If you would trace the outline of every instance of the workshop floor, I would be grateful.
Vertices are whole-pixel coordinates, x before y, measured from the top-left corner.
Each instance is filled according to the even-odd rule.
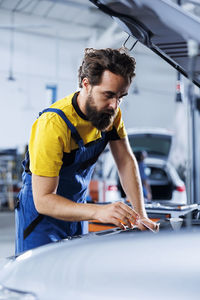
[[[14,212],[7,212],[1,211],[0,214],[0,258],[3,258],[14,255],[15,247],[15,227]]]

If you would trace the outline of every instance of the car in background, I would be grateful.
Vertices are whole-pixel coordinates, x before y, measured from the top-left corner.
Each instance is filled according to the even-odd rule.
[[[154,203],[158,203],[166,205],[183,205],[187,203],[186,191],[184,182],[180,178],[177,172],[173,166],[168,162],[164,160],[153,158],[146,158],[145,160],[146,168],[145,172],[148,177],[148,181],[151,188],[152,200]]]
[[[165,205],[183,205],[187,203],[186,191],[184,182],[180,178],[176,170],[170,162],[170,155],[173,137],[173,134],[167,130],[158,128],[148,129],[145,128],[141,129],[128,129],[128,136],[131,148],[133,152],[146,151],[147,155],[148,155],[144,162],[146,166],[145,170],[152,193],[152,203],[159,203]],[[116,166],[111,153],[107,147],[106,149],[100,157],[95,170],[93,178],[100,182],[98,186],[101,186],[99,195],[103,194],[103,197],[99,197],[99,202],[115,202],[126,196],[120,188],[119,180]]]

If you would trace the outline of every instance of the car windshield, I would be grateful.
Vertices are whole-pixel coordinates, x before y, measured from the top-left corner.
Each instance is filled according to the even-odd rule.
[[[162,169],[160,168],[147,166],[145,172],[146,174],[150,180],[159,180],[157,181],[167,180],[167,176],[166,172]]]
[[[133,151],[134,152],[144,150],[149,154],[147,155],[154,156],[159,155],[161,156],[168,157],[170,149],[171,143],[171,137],[163,137],[148,135],[136,135],[132,136],[129,136],[129,139],[131,147]]]

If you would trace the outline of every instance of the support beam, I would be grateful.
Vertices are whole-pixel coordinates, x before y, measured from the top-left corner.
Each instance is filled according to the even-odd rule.
[[[46,0],[50,2],[54,2],[55,4],[58,3],[68,6],[84,9],[88,10],[90,7],[94,7],[93,6],[89,1],[85,1],[85,4],[78,2],[69,0],[65,1],[67,0]]]
[[[67,26],[65,22],[57,21],[48,18],[44,20],[42,17],[31,15],[26,14],[15,12],[15,21],[14,28],[16,32],[22,32],[28,34],[32,34],[49,37],[55,38],[55,31],[59,31],[59,38],[67,40],[87,40],[91,36],[93,31],[95,31],[95,28],[80,26],[72,23]],[[0,19],[2,24],[0,24],[0,30],[9,30],[13,28],[13,26],[10,22],[10,11],[4,10],[0,10]]]

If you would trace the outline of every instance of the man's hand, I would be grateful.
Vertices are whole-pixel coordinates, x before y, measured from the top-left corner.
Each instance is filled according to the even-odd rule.
[[[133,228],[133,225],[135,225],[139,217],[139,216],[136,211],[135,212],[132,208],[125,204],[121,202],[116,202],[111,204],[99,206],[97,211],[96,212],[95,219],[96,219],[103,223],[111,223],[122,229],[125,229],[125,225],[126,226],[130,228]]]
[[[136,211],[129,206],[121,202],[115,202],[115,203],[99,206],[98,204],[98,210],[97,210],[94,218],[98,220],[103,223],[111,223],[122,229],[126,229],[126,226],[132,229],[134,224],[135,225],[142,231],[149,229],[150,230],[157,232],[159,231],[159,225],[156,223],[147,218],[141,217],[139,215]]]
[[[159,230],[159,224],[156,223],[147,218],[139,218],[136,223],[136,224],[140,230],[149,230],[147,229],[154,231],[154,232],[158,232]]]

